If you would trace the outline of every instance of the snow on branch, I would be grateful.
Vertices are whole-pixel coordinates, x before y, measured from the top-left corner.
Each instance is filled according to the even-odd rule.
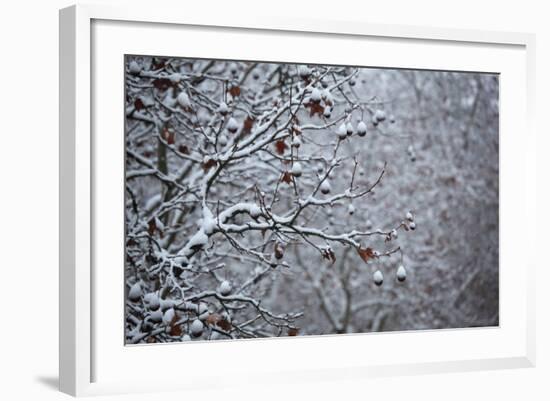
[[[368,265],[377,259],[403,253],[402,247],[394,244],[399,231],[410,231],[414,222],[400,217],[387,229],[372,229],[352,216],[358,210],[367,210],[387,174],[388,162],[374,170],[366,155],[376,128],[385,118],[377,100],[360,96],[353,87],[360,73],[357,68],[196,60],[150,57],[128,57],[126,80],[126,174],[128,199],[126,211],[127,303],[127,341],[131,343],[294,335],[300,332],[299,320],[305,315],[301,307],[290,310],[265,306],[265,298],[274,297],[274,282],[296,273],[296,253],[298,249],[309,251],[306,270],[333,329],[339,332],[344,328],[333,316],[333,309],[317,279],[312,279],[318,266],[331,266],[336,260],[335,248],[341,247],[354,249],[357,260]],[[342,210],[346,225],[327,224],[327,215]],[[384,246],[374,245],[374,238],[382,239]]]

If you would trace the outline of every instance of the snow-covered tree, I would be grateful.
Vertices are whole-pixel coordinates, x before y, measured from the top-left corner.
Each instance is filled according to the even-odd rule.
[[[366,69],[337,66],[301,65],[131,56],[126,58],[126,338],[128,343],[241,338],[404,329],[470,326],[498,322],[498,282],[496,287],[497,307],[488,306],[484,283],[475,295],[469,286],[481,277],[494,292],[495,267],[498,280],[498,217],[475,214],[477,203],[498,207],[498,180],[498,168],[492,152],[498,152],[498,82],[491,75]],[[463,250],[462,256],[486,255],[487,266],[474,259],[469,265],[454,262],[461,255],[449,254],[449,231],[458,228],[463,236],[489,234],[477,244],[494,248],[477,252]],[[449,302],[444,320],[430,302]],[[467,213],[455,215],[453,207],[460,209],[466,200],[474,203]],[[472,312],[490,315],[468,320],[465,315]],[[434,292],[443,299],[429,299]]]

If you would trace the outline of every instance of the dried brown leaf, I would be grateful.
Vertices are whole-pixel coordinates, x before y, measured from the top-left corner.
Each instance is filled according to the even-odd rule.
[[[230,96],[236,97],[240,96],[241,92],[241,90],[239,86],[233,86],[227,91],[232,95]]]
[[[152,81],[154,87],[159,90],[164,91],[173,86],[173,84],[171,80],[167,78],[157,78]]]
[[[294,327],[290,327],[292,328],[289,328],[287,334],[288,332],[288,336],[297,336],[299,332],[299,329]]]
[[[359,255],[363,260],[366,263],[371,259],[377,258],[372,248],[368,247],[366,248],[358,247],[357,250]]]
[[[142,99],[138,97],[138,98],[135,99],[134,104],[135,110],[139,111],[145,108],[145,104],[143,103]]]
[[[275,148],[277,153],[281,155],[283,155],[284,154],[286,149],[288,149],[288,145],[286,144],[284,140],[279,140],[275,142]]]
[[[330,248],[326,248],[321,251],[322,253],[322,257],[325,259],[329,260],[333,264],[335,263],[336,259],[334,251]]]
[[[148,231],[149,235],[153,236],[156,230],[157,230],[156,223],[154,218],[152,218],[148,223]]]
[[[226,332],[228,332],[231,330],[232,326],[230,322],[227,319],[223,318],[217,323],[218,328],[219,327]]]
[[[294,178],[292,174],[288,171],[284,171],[280,179],[281,182],[284,182],[290,185],[293,182]]]
[[[244,120],[243,125],[241,132],[241,135],[247,135],[251,132],[255,119],[249,116],[246,116],[248,117]]]
[[[217,161],[213,159],[209,159],[207,162],[203,162],[202,165],[203,170],[206,171],[207,171],[211,168],[217,166]]]
[[[274,246],[274,254],[277,259],[282,259],[284,255],[284,249],[283,245],[279,242],[276,242]]]
[[[310,110],[310,117],[311,117],[317,114],[320,117],[322,117],[324,112],[324,108],[320,103],[316,102],[310,102],[304,105],[304,106]]]

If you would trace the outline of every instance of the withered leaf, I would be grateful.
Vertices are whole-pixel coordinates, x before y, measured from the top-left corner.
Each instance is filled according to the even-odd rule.
[[[223,318],[217,323],[217,325],[218,327],[227,332],[231,330],[232,326],[231,324],[227,319]]]
[[[160,58],[154,57],[152,61],[152,69],[154,70],[158,70],[164,68],[166,63],[166,60],[162,58]]]
[[[145,108],[145,106],[141,98],[137,97],[134,102],[134,106],[137,111],[139,111]]]
[[[220,315],[215,313],[213,313],[209,315],[205,321],[206,324],[212,326],[216,326],[220,328],[225,331],[230,331],[232,326],[230,322],[227,319]]]
[[[203,162],[202,165],[203,170],[206,171],[207,171],[211,168],[217,166],[217,161],[213,159],[209,159],[207,162]]]
[[[360,246],[357,250],[359,255],[363,260],[366,264],[370,259],[376,258],[376,256],[372,248],[368,247],[367,248],[363,248]]]
[[[175,134],[173,130],[167,127],[164,127],[162,132],[162,136],[163,138],[167,143],[167,144],[171,145],[175,143]]]
[[[299,329],[294,327],[292,327],[288,329],[288,336],[297,336],[299,332]]]
[[[284,171],[282,175],[280,181],[283,182],[284,182],[290,185],[293,181],[293,177],[291,173],[288,171]]]
[[[172,325],[171,324],[169,333],[171,336],[175,336],[180,337],[183,333],[183,329],[182,331],[181,325]]]
[[[324,107],[319,103],[314,102],[310,102],[304,105],[305,107],[310,109],[310,117],[315,115],[318,114],[320,118],[322,116],[323,116],[324,111]]]
[[[173,84],[171,80],[167,78],[157,78],[152,81],[154,87],[159,90],[164,91],[171,87]]]
[[[178,148],[178,151],[183,154],[188,154],[190,153],[189,151],[189,147],[188,149],[187,145],[180,144]]]
[[[278,242],[276,242],[274,246],[274,254],[277,259],[282,259],[284,255],[284,249],[282,244]]]
[[[153,235],[157,229],[155,219],[153,218],[149,220],[148,225],[148,231],[149,235]]]
[[[279,140],[275,142],[275,144],[276,152],[281,155],[283,155],[288,147],[284,140]]]
[[[178,325],[177,322],[179,321],[179,317],[177,313],[175,313],[170,323],[170,329],[169,334],[173,336],[180,336],[184,333],[183,332],[181,325]]]
[[[248,117],[244,120],[243,125],[241,132],[242,135],[246,135],[250,134],[252,128],[255,120],[252,117],[248,116],[246,116]]]
[[[216,325],[220,320],[221,322],[222,318],[219,314],[213,313],[209,315],[208,316],[205,321],[207,325]]]
[[[241,92],[241,90],[239,86],[233,86],[227,91],[232,95],[230,96],[236,97],[240,96]]]
[[[169,145],[173,145],[175,142],[175,133],[173,131],[169,131],[168,133],[167,142]]]
[[[333,264],[335,263],[336,259],[334,252],[331,248],[326,248],[322,250],[322,257],[325,259],[329,260]]]

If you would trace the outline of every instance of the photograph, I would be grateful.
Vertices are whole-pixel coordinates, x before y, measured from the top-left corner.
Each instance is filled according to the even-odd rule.
[[[287,0],[257,5],[247,0],[213,1],[138,0],[46,1],[2,2],[3,73],[2,222],[2,299],[1,400],[52,401],[94,397],[99,401],[165,401],[166,397],[186,401],[327,401],[372,399],[388,401],[550,400],[550,312],[550,271],[545,253],[550,228],[550,122],[546,110],[550,96],[550,26],[543,2],[462,1],[455,6],[434,0],[376,2]]]
[[[450,71],[393,68],[389,66],[326,65],[269,60],[261,61],[187,58],[127,53],[119,65],[124,76],[124,169],[124,262],[119,267],[124,275],[124,336],[126,345],[266,338],[499,327],[499,73],[487,71]]]

